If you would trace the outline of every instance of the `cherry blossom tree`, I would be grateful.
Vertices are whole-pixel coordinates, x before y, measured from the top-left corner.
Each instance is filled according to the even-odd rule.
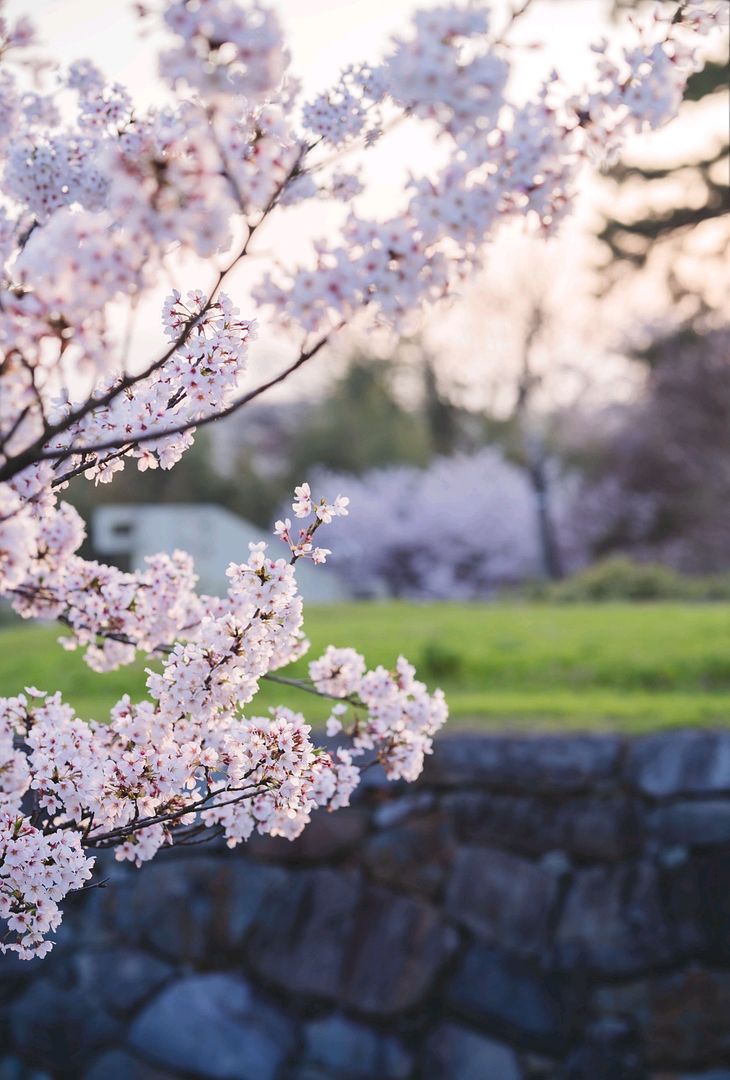
[[[117,858],[143,863],[165,845],[221,832],[231,847],[257,831],[294,838],[316,808],[344,806],[368,761],[379,761],[389,778],[415,779],[447,713],[442,694],[429,694],[406,661],[371,671],[354,651],[330,648],[309,666],[311,680],[300,688],[334,700],[329,729],[342,735],[337,751],[316,746],[303,715],[281,707],[263,718],[250,709],[259,684],[305,650],[295,563],[327,558],[314,533],[347,510],[347,499],[314,499],[305,483],[297,489],[291,520],[277,525],[284,558],[256,544],[243,563],[230,565],[226,597],[198,596],[194,569],[185,553],[151,556],[144,571],[131,574],[79,557],[84,524],[61,495],[73,476],[107,484],[125,467],[170,469],[192,443],[196,429],[245,406],[314,358],[333,334],[357,317],[398,329],[415,311],[446,296],[480,265],[485,246],[503,222],[524,217],[549,234],[570,209],[585,161],[614,155],[626,134],[665,123],[676,112],[687,77],[698,66],[698,42],[718,25],[724,11],[692,0],[656,14],[622,46],[597,45],[594,81],[576,92],[550,71],[531,102],[511,101],[509,25],[492,26],[485,7],[451,4],[415,14],[410,30],[388,45],[380,61],[348,67],[331,90],[305,101],[293,76],[275,12],[261,5],[233,0],[158,0],[144,18],[161,21],[170,42],[158,58],[168,102],[146,110],[88,61],[48,67],[25,19],[0,25],[0,152],[2,160],[0,327],[0,589],[23,617],[59,621],[95,671],[116,668],[142,653],[152,660],[145,701],[120,700],[105,720],[83,723],[58,694],[29,688],[0,702],[0,915],[8,925],[0,946],[25,958],[48,953],[66,894],[85,886],[93,874],[94,851],[113,846]],[[425,125],[448,151],[444,166],[409,178],[390,217],[372,220],[357,210],[361,182],[346,155],[370,147],[402,121]],[[289,205],[340,199],[345,207],[339,239],[313,244],[306,266],[274,264],[260,277],[243,316],[226,290],[233,271],[254,253],[261,229]],[[207,261],[211,280],[169,295],[162,312],[164,339],[140,351],[119,328],[172,267],[187,267],[186,254]],[[295,346],[290,364],[243,393],[238,386],[255,334],[254,316],[288,328]]]

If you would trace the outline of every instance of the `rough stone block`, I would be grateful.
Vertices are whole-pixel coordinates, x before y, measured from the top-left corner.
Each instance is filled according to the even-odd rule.
[[[485,737],[467,733],[456,735],[444,735],[436,738],[433,754],[426,758],[420,784],[424,786],[462,787],[466,785],[490,784],[502,777],[505,761],[505,739],[501,737]]]
[[[595,796],[542,797],[494,793],[462,792],[445,795],[442,808],[452,818],[459,837],[467,843],[492,845],[536,856],[552,849],[561,849],[577,857],[604,860],[615,860],[635,853],[642,841],[639,814],[633,801],[622,795],[613,793]]]
[[[537,965],[507,956],[497,948],[476,943],[469,946],[447,986],[445,1000],[448,1007],[470,1021],[507,1034],[518,1045],[558,1052],[564,1049],[572,1033],[580,1029],[583,1010],[583,995],[579,984],[570,984],[556,975],[542,973]]]
[[[646,1064],[643,1058],[636,1031],[631,1020],[624,1017],[601,1017],[588,1026],[583,1040],[572,1048],[557,1074],[557,1080],[647,1080]]]
[[[287,890],[288,873],[284,868],[247,861],[237,853],[226,852],[223,856],[208,855],[167,859],[163,856],[140,872],[135,871],[112,888],[104,891],[104,917],[112,933],[112,941],[147,946],[177,961],[210,961],[211,956],[224,956],[241,944],[261,905],[266,905],[272,892]]]
[[[341,991],[348,942],[353,938],[357,908],[362,891],[360,876],[328,869],[299,872],[292,881],[291,888],[273,893],[267,905],[261,908],[253,926],[246,950],[247,957],[256,972],[266,980],[295,994],[311,995],[334,1000]]]
[[[354,851],[367,831],[369,822],[368,813],[362,808],[353,806],[340,809],[334,814],[322,809],[315,812],[309,825],[297,839],[290,841],[283,837],[261,836],[255,833],[246,844],[246,854],[252,858],[270,860],[286,864],[299,862],[310,863],[331,859]]]
[[[0,1080],[54,1080],[50,1073],[33,1069],[27,1069],[20,1058],[13,1056],[5,1056],[0,1059]]]
[[[696,951],[703,950],[708,960],[713,964],[730,964],[730,867],[730,851],[726,848],[709,848],[695,854],[678,867],[666,871],[666,876],[669,880],[666,891],[675,904],[681,900],[685,908],[689,909],[695,922],[702,932],[702,942]]]
[[[421,999],[455,945],[455,935],[445,926],[436,909],[427,903],[362,884],[358,876],[328,869],[299,874],[295,888],[280,896],[261,913],[247,947],[248,959],[258,974],[271,983],[296,994],[309,995],[339,1001],[365,1013],[384,1014],[407,1009]]]
[[[89,997],[80,990],[54,983],[50,978],[40,977],[30,985],[10,1009],[10,1026],[15,1047],[26,1062],[40,1068],[55,1070],[60,1060],[69,1073],[79,1075],[96,1050],[120,1035],[120,1025],[93,996]]]
[[[458,851],[449,883],[446,899],[446,911],[484,941],[497,944],[508,953],[535,956],[547,948],[549,926],[559,887],[559,876],[535,862],[499,850],[465,846]]]
[[[717,799],[701,800],[690,800],[685,799],[653,807],[647,814],[647,834],[657,845],[682,844],[693,846],[703,846],[730,843],[730,801]]]
[[[675,961],[681,957],[686,946],[675,938],[662,901],[657,870],[648,861],[613,867],[590,867],[576,872],[566,897],[555,940],[555,962],[560,969],[603,973],[611,975],[629,975],[655,965]]]
[[[304,1030],[304,1044],[301,1067],[304,1072],[318,1070],[320,1074],[334,1080],[407,1080],[412,1070],[412,1059],[399,1039],[391,1035],[382,1035],[360,1024],[339,1016],[334,1016],[307,1024]]]
[[[395,798],[386,798],[374,807],[372,814],[373,824],[378,828],[391,828],[416,815],[426,814],[433,809],[436,802],[435,794],[431,791],[417,791],[417,792]]]
[[[721,792],[730,792],[730,732],[715,732],[698,730],[649,735],[629,743],[627,777],[644,794],[658,798],[675,795],[710,795]]]
[[[385,1016],[413,1008],[427,997],[440,970],[456,948],[458,935],[443,922],[439,909],[425,902],[396,894],[377,887],[367,887],[364,892],[348,948],[348,964],[343,986],[343,1001],[353,1008],[369,1014]]]
[[[636,1019],[647,1059],[652,1064],[671,1062],[676,1066],[699,1066],[708,1061],[726,1061],[730,1052],[730,973],[701,970],[690,970],[673,975],[660,976],[623,986],[601,988],[596,994],[596,1006],[606,1013],[629,1014]]]
[[[522,1074],[514,1051],[508,1046],[453,1023],[442,1023],[433,1030],[427,1042],[424,1055],[422,1075],[430,1080],[496,1080],[521,1080]]]
[[[408,889],[428,895],[435,895],[442,885],[453,855],[454,847],[454,834],[446,816],[437,812],[409,820],[396,827],[381,830],[371,835],[363,846],[361,858],[370,876],[380,883]]]
[[[485,785],[494,790],[523,791],[529,793],[562,793],[592,790],[617,778],[621,753],[621,739],[608,735],[572,736],[556,735],[492,736],[460,734],[437,738],[434,754],[427,760],[422,783],[443,786]]]
[[[142,1061],[123,1050],[110,1050],[96,1059],[87,1071],[83,1075],[83,1080],[181,1080],[181,1074],[161,1070]]]
[[[291,1026],[281,1011],[257,997],[245,980],[232,975],[210,974],[193,976],[181,980],[165,989],[142,1011],[133,1024],[129,1036],[130,1046],[149,1060],[169,1070],[178,1070],[210,1080],[274,1080],[292,1047],[293,1035]]]
[[[123,1014],[137,1007],[171,977],[174,969],[171,965],[150,954],[133,948],[125,949],[120,947],[115,949],[100,949],[78,953],[74,958],[73,965],[78,983],[84,993],[101,1002],[111,1013]]]
[[[684,1072],[680,1074],[663,1072],[652,1074],[651,1080],[730,1080],[730,1068],[720,1068],[693,1072]]]

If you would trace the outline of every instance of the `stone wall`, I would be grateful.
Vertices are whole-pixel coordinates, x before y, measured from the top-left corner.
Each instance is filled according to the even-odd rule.
[[[199,847],[164,854],[142,872],[105,861],[109,886],[73,898],[53,956],[39,963],[0,959],[0,1080],[202,1080],[679,1080],[730,1080],[730,733],[682,732],[627,741],[612,737],[524,737],[455,736],[443,738],[419,786],[387,786],[374,773],[352,809],[318,817],[297,843],[257,838],[240,850]]]

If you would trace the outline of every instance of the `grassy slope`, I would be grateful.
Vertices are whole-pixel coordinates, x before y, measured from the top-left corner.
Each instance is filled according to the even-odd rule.
[[[640,730],[679,724],[724,723],[730,718],[730,606],[685,604],[565,606],[529,604],[459,605],[418,605],[390,603],[308,608],[306,627],[315,655],[328,643],[353,645],[364,652],[370,664],[391,663],[401,650],[416,664],[429,683],[444,686],[454,719],[462,723],[496,727],[540,726]],[[57,629],[24,626],[0,631],[0,694],[14,693],[27,684],[62,690],[82,716],[102,717],[111,702],[127,690],[133,695],[142,693],[144,665],[100,676],[88,671],[79,654],[68,654],[56,645]],[[256,711],[280,701],[304,709],[313,719],[323,714],[318,700],[268,684],[256,702]],[[291,673],[303,673],[305,665],[299,663]]]

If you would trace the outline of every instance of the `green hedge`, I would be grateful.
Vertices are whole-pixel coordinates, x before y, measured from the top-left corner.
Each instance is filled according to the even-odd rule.
[[[539,598],[558,603],[616,601],[653,601],[670,600],[693,601],[730,601],[730,574],[696,577],[685,576],[662,564],[637,562],[623,556],[616,556],[598,562],[566,581],[536,589],[534,595]]]

